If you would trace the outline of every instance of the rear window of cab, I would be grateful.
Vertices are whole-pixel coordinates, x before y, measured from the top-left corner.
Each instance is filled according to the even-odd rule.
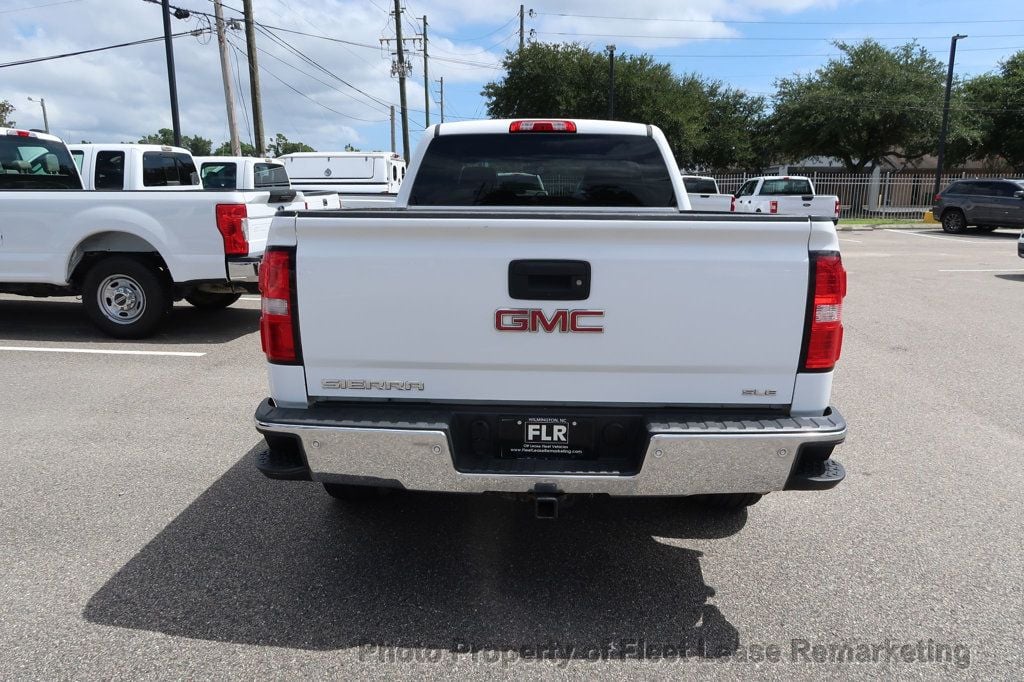
[[[420,206],[551,206],[574,207],[677,207],[676,197],[667,166],[655,141],[650,137],[638,135],[607,135],[564,133],[540,133],[536,134],[474,134],[438,136],[431,141],[425,153],[410,194],[409,204]]]

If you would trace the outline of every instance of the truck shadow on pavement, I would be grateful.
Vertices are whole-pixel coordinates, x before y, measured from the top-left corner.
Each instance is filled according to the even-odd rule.
[[[739,647],[738,631],[708,599],[715,593],[703,580],[698,551],[675,546],[676,539],[727,537],[744,527],[747,513],[711,514],[676,500],[583,499],[554,521],[535,520],[528,504],[495,496],[401,494],[357,507],[335,502],[315,483],[268,481],[255,471],[251,460],[262,444],[231,468],[139,552],[89,600],[83,616],[92,623],[214,641],[318,650],[358,647],[360,660],[394,660],[395,649],[420,649],[443,658],[473,652],[483,656],[563,645],[547,658],[585,658],[609,646],[645,642],[649,658],[719,657],[733,654]]]
[[[198,310],[186,304],[175,305],[156,334],[146,339],[123,341],[107,336],[94,327],[87,318],[80,302],[62,300],[2,299],[0,303],[0,340],[33,342],[40,341],[73,342],[87,343],[98,342],[144,344],[207,344],[226,343],[258,330],[260,312],[259,307],[243,307],[239,304],[220,310]]]

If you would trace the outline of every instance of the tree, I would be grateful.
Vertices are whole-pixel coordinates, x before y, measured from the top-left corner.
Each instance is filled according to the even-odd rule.
[[[12,128],[16,126],[15,121],[11,117],[15,109],[13,105],[8,100],[0,100],[0,127],[7,127]]]
[[[281,133],[277,133],[274,141],[269,144],[267,148],[273,157],[278,157],[287,154],[299,152],[312,152],[316,151],[314,148],[301,142],[290,142],[285,135]]]
[[[1000,157],[1018,172],[1024,172],[1024,51],[1019,51],[1001,64],[998,73],[981,75],[963,84],[962,113],[977,131],[977,142],[969,151],[969,158],[983,158]]]
[[[708,105],[703,134],[703,142],[695,149],[695,159],[700,166],[712,169],[761,169],[774,161],[768,141],[773,137],[765,124],[767,120],[765,98],[749,95],[739,90],[727,87],[718,82],[709,82],[704,84]]]
[[[212,147],[212,140],[198,136],[182,136],[181,141],[181,146],[189,150],[193,155],[202,156],[210,155]],[[139,140],[138,143],[143,144],[174,145],[174,139],[173,130],[166,128],[161,128],[157,133],[148,135]]]
[[[231,146],[229,141],[226,141],[213,151],[213,155],[218,156],[232,156],[232,151]],[[240,144],[241,152],[242,156],[256,156],[256,151],[254,146],[246,142],[242,141]]]
[[[481,94],[486,97],[488,115],[499,118],[534,117],[606,118],[608,105],[609,63],[607,53],[593,51],[580,44],[553,44],[533,43],[515,52],[508,51],[503,59],[504,75],[500,80],[486,84]],[[695,75],[676,76],[667,64],[656,63],[650,55],[616,55],[615,72],[615,119],[655,124],[663,130],[680,164],[686,166],[698,163],[697,150],[706,142],[708,102],[705,83]]]
[[[776,83],[774,125],[782,151],[794,159],[810,156],[832,156],[840,159],[850,172],[860,172],[876,166],[887,156],[911,162],[936,151],[944,95],[946,66],[913,42],[889,50],[870,38],[858,44],[834,43],[843,55],[826,63],[812,75],[780,79]]]
[[[346,143],[344,147],[344,151],[349,152],[358,152],[361,150],[348,143]]]

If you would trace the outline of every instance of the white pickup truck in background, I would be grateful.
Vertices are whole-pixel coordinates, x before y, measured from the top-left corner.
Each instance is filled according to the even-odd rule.
[[[212,190],[223,189],[253,191],[267,191],[282,196],[287,193],[294,198],[291,204],[278,210],[326,209],[333,210],[341,207],[339,195],[335,192],[310,190],[303,192],[294,192],[285,165],[272,158],[217,156],[200,156],[194,158],[198,168],[203,187]]]
[[[712,505],[735,508],[752,504],[769,491],[832,488],[846,475],[830,454],[846,435],[845,421],[830,404],[833,369],[840,352],[846,278],[832,221],[773,216],[692,214],[678,169],[661,130],[642,124],[579,120],[492,120],[434,125],[425,131],[394,209],[302,212],[275,217],[261,274],[261,338],[268,362],[270,397],[258,406],[254,419],[268,446],[255,463],[270,478],[319,481],[334,497],[355,498],[390,488],[436,491],[518,493],[534,498],[538,517],[555,517],[562,497],[571,493],[699,497]],[[516,179],[539,175],[544,192]]]
[[[31,131],[0,128],[0,292],[38,297],[80,295],[88,317],[102,331],[118,338],[139,338],[155,333],[174,301],[183,299],[200,308],[219,308],[232,304],[243,291],[255,291],[270,222],[277,211],[269,191],[207,191],[198,186],[171,192],[153,187],[130,191],[86,191],[67,146],[57,137]],[[290,206],[295,192],[289,189],[286,196],[278,196],[281,207]]]
[[[728,212],[732,210],[733,196],[729,194],[721,194],[716,179],[706,176],[682,175],[684,187],[689,197],[692,210],[707,212]]]
[[[735,194],[734,211],[741,213],[759,213],[773,215],[782,215],[812,217],[831,217],[834,224],[839,222],[841,204],[839,197],[834,195],[816,195],[814,185],[810,178],[799,176],[766,176],[751,178],[745,182]]]
[[[337,192],[341,197],[342,208],[364,208],[387,207],[393,205],[406,171],[406,164],[400,155],[389,152],[299,152],[280,156],[277,160],[285,165],[293,187],[303,192],[319,190]]]
[[[105,144],[83,143],[68,146],[82,179],[84,190],[156,190],[187,191],[199,188],[200,180],[193,157],[188,150],[179,147],[144,144]]]

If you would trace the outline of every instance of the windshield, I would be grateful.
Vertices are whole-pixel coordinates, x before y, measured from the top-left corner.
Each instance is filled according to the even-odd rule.
[[[813,195],[810,181],[806,179],[782,178],[784,179],[765,179],[759,195],[791,195],[798,196]]]
[[[713,179],[695,178],[684,178],[683,181],[685,189],[688,193],[699,194],[718,194],[718,189],[716,183]]]
[[[676,207],[676,200],[666,164],[654,140],[644,135],[544,134],[480,134],[440,136],[433,139],[426,151],[412,189],[408,204],[422,206],[515,206]]]
[[[62,142],[40,139],[36,137],[6,134],[0,136],[0,189],[83,189],[74,161]]]

